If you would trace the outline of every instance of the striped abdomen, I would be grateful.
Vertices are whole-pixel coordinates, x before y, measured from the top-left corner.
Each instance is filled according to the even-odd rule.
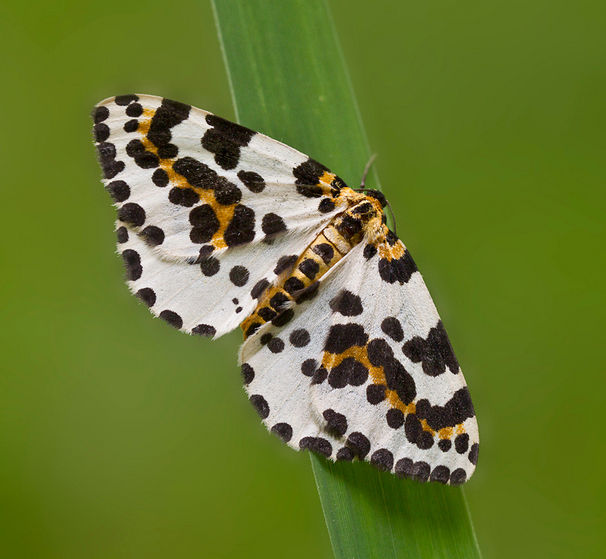
[[[279,326],[287,323],[294,316],[293,306],[313,296],[319,285],[318,280],[356,245],[362,240],[365,227],[369,220],[377,215],[374,203],[371,211],[359,212],[360,203],[335,218],[314,240],[299,257],[285,257],[278,262],[278,273],[282,274],[277,284],[266,291],[259,299],[259,304],[255,310],[241,325],[245,338],[255,333],[264,323],[269,322]],[[362,204],[369,204],[365,200]]]

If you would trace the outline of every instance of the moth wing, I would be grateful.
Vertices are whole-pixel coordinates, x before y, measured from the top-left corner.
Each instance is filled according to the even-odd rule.
[[[265,291],[291,264],[302,249],[316,234],[313,230],[302,236],[284,236],[269,246],[259,243],[234,247],[220,253],[217,257],[211,256],[197,263],[177,262],[163,258],[140,236],[117,221],[118,249],[125,264],[127,285],[136,296],[148,306],[151,312],[171,325],[187,333],[216,338],[236,328],[254,309]]]
[[[265,326],[242,347],[243,372],[252,401],[261,412],[267,426],[277,432],[290,432],[289,445],[296,449],[309,448],[335,460],[364,459],[379,468],[413,479],[453,484],[464,483],[474,471],[478,450],[478,428],[466,384],[434,305],[421,276],[401,241],[393,236],[390,242],[377,247],[358,245],[321,279],[316,298],[297,306],[293,320],[283,327]],[[296,347],[301,339],[308,339],[301,331],[306,331],[310,340],[304,347]],[[280,353],[272,353],[272,342],[275,349],[284,346]],[[265,333],[265,345],[260,344]]]
[[[338,196],[342,181],[323,166],[296,150],[268,137],[189,105],[149,95],[128,95],[105,99],[94,110],[94,133],[105,186],[114,199],[120,220],[151,243],[162,257],[171,260],[197,260],[201,248],[220,252],[239,245],[265,242],[285,233],[296,235],[327,222],[344,203]]]
[[[284,144],[191,106],[157,97],[144,95],[127,95],[103,100],[94,110],[94,133],[106,188],[113,197],[118,213],[119,249],[126,263],[129,286],[156,314],[184,331],[218,336],[236,327],[255,307],[257,298],[283,271],[293,255],[300,253],[342,206],[338,193],[343,182],[323,166]]]

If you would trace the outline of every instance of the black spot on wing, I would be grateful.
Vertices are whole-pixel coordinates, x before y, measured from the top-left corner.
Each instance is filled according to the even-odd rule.
[[[377,254],[377,249],[374,245],[368,244],[364,247],[363,254],[363,255],[366,260],[369,260]]]
[[[210,257],[214,251],[214,247],[211,245],[205,245],[200,248],[198,256],[192,263],[199,263],[206,259]],[[237,304],[237,299],[233,302]]]
[[[470,395],[467,387],[463,387],[454,393],[453,397],[443,406],[433,405],[426,399],[419,400],[416,405],[416,413],[419,418],[426,420],[429,427],[436,431],[446,427],[453,427],[474,416],[474,410]]]
[[[429,478],[431,468],[428,463],[422,461],[414,462],[408,458],[403,458],[396,463],[394,471],[397,476],[422,482],[426,482]]]
[[[275,326],[283,326],[290,322],[294,316],[294,310],[291,308],[282,311],[275,317],[270,322]]]
[[[283,219],[278,215],[274,213],[269,213],[264,215],[262,221],[262,229],[266,236],[271,237],[276,235],[282,232],[286,231],[287,227]]]
[[[108,126],[103,123],[99,123],[94,125],[93,131],[96,142],[104,142],[108,139],[110,134],[110,130]]]
[[[123,222],[127,223],[138,228],[144,224],[146,217],[145,211],[142,207],[135,203],[125,203],[118,211],[118,219]]]
[[[475,442],[472,446],[468,455],[468,459],[472,464],[476,465],[477,463],[479,451],[479,444]]]
[[[192,334],[201,336],[206,337],[212,337],[216,334],[216,330],[213,326],[206,324],[199,324],[192,329]]]
[[[469,445],[469,435],[466,433],[458,435],[455,439],[455,448],[456,452],[460,454],[464,454],[467,452]]]
[[[293,169],[293,175],[296,177],[297,191],[301,194],[307,197],[318,197],[322,196],[323,192],[321,187],[315,185],[319,184],[320,179],[325,172],[330,172],[329,169],[313,159],[309,159]],[[331,195],[334,197],[338,195],[341,189],[347,186],[341,178],[335,176],[330,183],[331,191]]]
[[[213,115],[207,115],[206,121],[211,127],[205,133],[201,140],[202,147],[215,155],[215,162],[226,170],[233,169],[237,166],[240,158],[240,148],[246,146],[256,132],[242,126]]]
[[[191,108],[191,106],[164,98],[152,118],[147,136],[150,141],[160,149],[165,149],[168,145],[172,137],[171,128],[188,118]],[[169,155],[176,156],[176,153],[165,153],[162,155]],[[128,116],[139,116],[137,113]]]
[[[326,422],[326,426],[325,427],[326,431],[334,436],[339,437],[343,436],[347,430],[347,420],[344,415],[334,411],[333,409],[328,409],[323,412],[323,416]]]
[[[160,245],[164,242],[165,236],[164,231],[160,228],[156,226],[151,225],[143,229],[140,234],[144,240],[148,245],[153,247]]]
[[[291,332],[289,339],[292,345],[298,348],[304,347],[309,344],[310,340],[310,334],[306,329],[300,328],[301,329],[296,329]]]
[[[117,241],[118,243],[122,244],[127,242],[129,238],[128,232],[126,228],[124,226],[120,226],[116,231]]]
[[[152,176],[152,182],[157,186],[162,188],[167,186],[169,183],[169,178],[167,172],[163,169],[158,168],[154,172]]]
[[[374,466],[383,471],[390,471],[393,466],[393,454],[389,450],[385,449],[377,449],[371,456],[370,461]]]
[[[217,181],[219,175],[212,169],[205,164],[191,157],[187,156],[179,159],[173,165],[173,170],[184,177],[188,182],[192,186],[203,189],[213,189]]]
[[[229,181],[225,177],[218,175],[215,171],[205,164],[191,157],[187,156],[176,161],[173,165],[173,170],[184,177],[191,186],[202,189],[212,190],[215,198],[219,204],[226,205],[232,205],[238,203],[241,199],[242,195],[241,191],[236,185]]]
[[[355,316],[359,315],[363,312],[363,308],[361,298],[353,293],[343,288],[330,302],[329,305],[333,312],[339,313],[344,316]]]
[[[266,400],[262,395],[255,394],[250,396],[249,400],[252,404],[261,418],[264,419],[268,417],[270,412],[269,406]]]
[[[416,386],[412,376],[408,373],[404,367],[394,356],[391,348],[386,341],[380,338],[376,338],[369,342],[367,349],[368,358],[373,365],[382,367],[384,372],[388,388],[397,392],[399,398],[404,404],[408,404],[412,402],[416,395]]]
[[[387,425],[393,429],[398,429],[404,424],[405,418],[403,412],[396,408],[392,408],[387,411],[386,416]]]
[[[446,366],[454,374],[459,373],[459,365],[442,322],[440,320],[435,327],[431,328],[426,339],[416,336],[404,344],[402,351],[412,362],[421,362],[424,373],[430,376],[437,376],[445,372]]]
[[[331,326],[326,340],[324,350],[333,353],[342,353],[347,349],[354,346],[364,346],[368,340],[368,335],[366,334],[362,325],[353,323],[347,324],[339,324]]]
[[[233,267],[230,271],[229,276],[231,282],[235,285],[239,287],[243,286],[248,282],[249,276],[249,272],[247,268],[243,266],[238,265]]]
[[[301,371],[304,375],[308,377],[312,377],[318,368],[318,362],[313,359],[307,359],[302,363],[301,367]]]
[[[275,434],[284,442],[289,442],[293,434],[293,429],[288,423],[282,422],[276,424],[271,428],[271,432]]]
[[[367,367],[355,358],[351,357],[347,357],[341,361],[338,365],[332,368],[328,376],[328,382],[331,387],[336,388],[343,388],[347,385],[360,386],[367,381],[369,372]]]
[[[315,385],[322,384],[326,379],[328,374],[325,368],[321,366],[314,373],[312,378],[311,385]]]
[[[280,338],[276,337],[272,337],[271,340],[268,341],[267,346],[270,351],[275,354],[280,353],[284,350],[285,345],[284,343]]]
[[[421,422],[416,414],[408,414],[406,417],[404,427],[406,437],[408,441],[422,449],[426,450],[432,447],[434,443],[434,439],[431,433],[424,430]]]
[[[403,330],[400,322],[397,318],[393,317],[387,317],[382,321],[381,326],[382,331],[386,334],[392,339],[397,342],[401,342],[403,340],[404,336]]]
[[[185,207],[191,207],[195,205],[200,199],[197,193],[191,188],[186,188],[174,187],[169,191],[168,198],[171,203]]]
[[[234,209],[234,214],[225,231],[224,238],[227,245],[231,247],[251,242],[255,236],[255,212],[250,208],[239,203]]]
[[[219,204],[229,206],[237,203],[241,200],[242,194],[241,190],[237,186],[230,182],[223,177],[219,177],[214,188],[214,195],[216,200]]]
[[[331,443],[327,440],[321,437],[305,437],[300,440],[299,444],[300,450],[308,450],[322,455],[328,458],[332,453],[332,447]]]
[[[443,484],[447,484],[449,480],[450,476],[450,471],[448,467],[441,465],[435,467],[431,473],[430,477],[430,481],[438,482]]]
[[[215,275],[219,272],[220,266],[220,261],[216,258],[211,256],[200,261],[200,267],[201,271],[205,276],[210,277]]]
[[[143,288],[137,291],[136,296],[149,307],[151,307],[155,304],[156,300],[156,295],[153,289],[149,288]]]
[[[164,159],[173,159],[177,157],[178,153],[178,149],[176,145],[171,144],[167,144],[158,148],[157,152],[159,158]]]
[[[114,180],[106,185],[106,189],[112,198],[116,202],[123,202],[129,198],[130,194],[130,188],[126,182],[122,180]]]
[[[164,310],[159,314],[159,318],[163,320],[172,326],[178,329],[182,328],[183,322],[181,316],[177,313],[171,310]]]
[[[254,380],[255,376],[254,368],[247,363],[244,363],[241,367],[241,372],[244,384],[247,385],[251,383]]]
[[[292,170],[296,179],[297,191],[305,197],[320,198],[323,194],[323,190],[318,184],[322,175],[329,170],[318,162],[310,158]]]
[[[398,282],[401,284],[407,283],[412,275],[417,269],[416,265],[407,249],[402,257],[394,259],[380,258],[378,264],[379,274],[384,281],[391,284]]]
[[[369,452],[371,447],[369,439],[366,436],[359,432],[352,432],[348,437],[346,442],[346,446],[352,450],[355,456],[362,460]]]
[[[237,175],[242,182],[251,192],[256,193],[262,192],[266,186],[263,177],[257,173],[252,171],[239,171]]]
[[[354,452],[349,448],[347,447],[342,447],[342,448],[338,450],[336,457],[337,462],[338,461],[352,461],[355,456]]]
[[[208,204],[204,204],[193,209],[189,214],[189,220],[192,226],[190,233],[190,240],[194,243],[207,243],[211,240],[220,227],[220,223],[212,207]]]
[[[121,106],[126,106],[133,102],[135,102],[139,100],[138,96],[134,94],[127,94],[123,95],[115,96],[114,100],[115,104]]]
[[[159,167],[159,160],[156,154],[147,150],[141,140],[137,139],[133,139],[126,145],[126,154],[133,159],[138,166],[144,169],[149,169]]]
[[[386,397],[385,390],[386,392],[386,386],[382,384],[370,384],[366,390],[367,396],[367,400],[371,405],[376,405],[383,401]]]
[[[99,123],[104,121],[105,120],[109,117],[109,109],[105,106],[99,106],[94,109],[92,114],[93,120],[95,123]]]
[[[140,116],[143,112],[143,108],[141,104],[139,103],[134,102],[134,103],[129,104],[125,111],[125,114],[130,117],[134,117],[135,118]]]
[[[116,150],[114,144],[107,142],[97,143],[98,158],[105,178],[108,179],[112,179],[125,168],[124,161],[116,161]]]
[[[450,476],[450,484],[454,486],[463,484],[466,480],[467,476],[465,470],[461,468],[453,470]]]
[[[123,125],[124,132],[130,133],[134,132],[138,130],[139,123],[137,119],[132,119],[128,121]]]
[[[319,203],[318,208],[318,210],[322,213],[328,213],[332,212],[335,208],[335,202],[329,198],[325,198]]]

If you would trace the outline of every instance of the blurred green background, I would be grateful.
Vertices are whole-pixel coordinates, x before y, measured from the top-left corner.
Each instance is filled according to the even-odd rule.
[[[0,46],[3,54],[2,125],[2,350],[0,385],[0,558],[332,557],[307,455],[292,452],[267,433],[244,396],[236,363],[238,332],[213,343],[184,336],[152,317],[126,290],[121,264],[114,253],[113,210],[99,180],[88,114],[95,101],[122,92],[147,92],[188,102],[229,118],[234,116],[209,2],[86,3],[69,1],[2,4],[0,8]],[[542,0],[406,2],[333,0],[330,4],[385,191],[396,213],[399,231],[423,271],[463,365],[479,416],[482,444],[478,471],[465,490],[484,557],[602,557],[604,548],[604,317],[604,206],[606,5],[601,0]]]

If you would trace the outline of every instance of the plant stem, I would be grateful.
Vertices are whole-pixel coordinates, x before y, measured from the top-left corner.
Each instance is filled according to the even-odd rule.
[[[351,185],[358,185],[370,153],[362,122],[327,5],[323,0],[214,0],[213,5],[237,117],[242,124],[291,145],[328,166]],[[477,559],[480,554],[461,489],[401,480],[390,474],[380,472],[363,463],[334,464],[312,454],[311,461],[335,557],[342,559],[436,558]],[[377,178],[373,168],[368,182],[377,188]]]

